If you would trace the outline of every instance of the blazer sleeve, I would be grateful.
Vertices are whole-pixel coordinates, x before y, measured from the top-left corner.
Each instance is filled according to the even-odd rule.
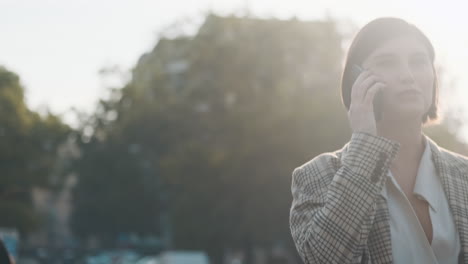
[[[317,263],[360,263],[363,252],[375,215],[376,199],[385,184],[386,175],[392,161],[398,152],[399,144],[385,138],[361,132],[353,134],[347,148],[343,152],[338,166],[333,166],[333,160],[338,158],[331,154],[323,154],[315,158],[310,162],[294,170],[292,177],[292,192],[293,200],[290,212],[290,227],[293,239],[299,254],[306,264]]]

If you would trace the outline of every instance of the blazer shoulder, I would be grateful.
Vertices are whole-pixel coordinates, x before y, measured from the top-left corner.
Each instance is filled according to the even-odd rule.
[[[307,175],[321,175],[325,173],[330,172],[334,173],[339,167],[341,162],[340,158],[341,156],[341,150],[333,152],[329,152],[323,153],[317,156],[296,168],[295,169],[293,174],[301,173]]]
[[[340,163],[339,155],[335,152],[327,152],[319,155],[300,166],[294,169],[292,176],[292,182],[291,189],[293,194],[293,198],[298,201],[309,200],[319,203],[325,202],[327,199],[327,191],[331,182],[332,182],[334,176],[338,170]]]
[[[464,155],[455,152],[439,147],[439,148],[443,162],[452,167],[455,167],[462,171],[467,171],[468,169],[468,157]]]

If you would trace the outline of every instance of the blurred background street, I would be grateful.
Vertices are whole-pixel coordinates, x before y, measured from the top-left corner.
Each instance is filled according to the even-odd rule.
[[[261,1],[173,1],[169,3],[157,1],[0,1],[0,128],[0,237],[18,264],[98,263],[177,264],[301,264],[291,238],[289,227],[289,210],[291,202],[291,176],[293,169],[321,153],[338,149],[350,139],[350,133],[346,113],[341,103],[339,86],[345,51],[357,29],[372,18],[385,15],[402,17],[422,28],[435,43],[443,119],[441,123],[424,129],[427,134],[442,146],[459,153],[468,154],[467,111],[464,101],[468,92],[463,89],[468,82],[463,75],[468,59],[466,46],[468,39],[453,31],[465,19],[455,4],[448,10],[441,10],[427,3],[422,13],[416,3],[406,5],[399,0],[391,7],[368,1],[357,1],[355,6],[338,1],[290,1],[286,3]],[[435,14],[441,15],[435,23],[433,18]]]

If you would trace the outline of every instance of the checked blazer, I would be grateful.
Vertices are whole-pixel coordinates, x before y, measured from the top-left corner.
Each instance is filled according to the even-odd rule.
[[[374,264],[393,263],[389,216],[387,204],[381,193],[387,179],[388,170],[400,147],[399,143],[379,136],[359,132],[353,133],[350,141],[342,149],[335,152],[321,154],[293,171],[291,188],[293,200],[290,212],[290,227],[292,236],[299,254],[305,264],[318,263],[370,263]],[[431,148],[432,158],[437,174],[440,178],[460,237],[461,247],[459,262],[468,264],[468,158],[444,149],[426,137]]]

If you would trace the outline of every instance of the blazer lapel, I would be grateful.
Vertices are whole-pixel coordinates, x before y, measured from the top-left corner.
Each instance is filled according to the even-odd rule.
[[[465,261],[460,263],[468,264],[468,185],[467,172],[461,172],[457,164],[452,164],[447,159],[443,157],[443,153],[435,143],[427,137],[425,138],[429,140],[431,148],[433,161],[440,178],[452,212],[457,230],[460,236],[462,256]]]

